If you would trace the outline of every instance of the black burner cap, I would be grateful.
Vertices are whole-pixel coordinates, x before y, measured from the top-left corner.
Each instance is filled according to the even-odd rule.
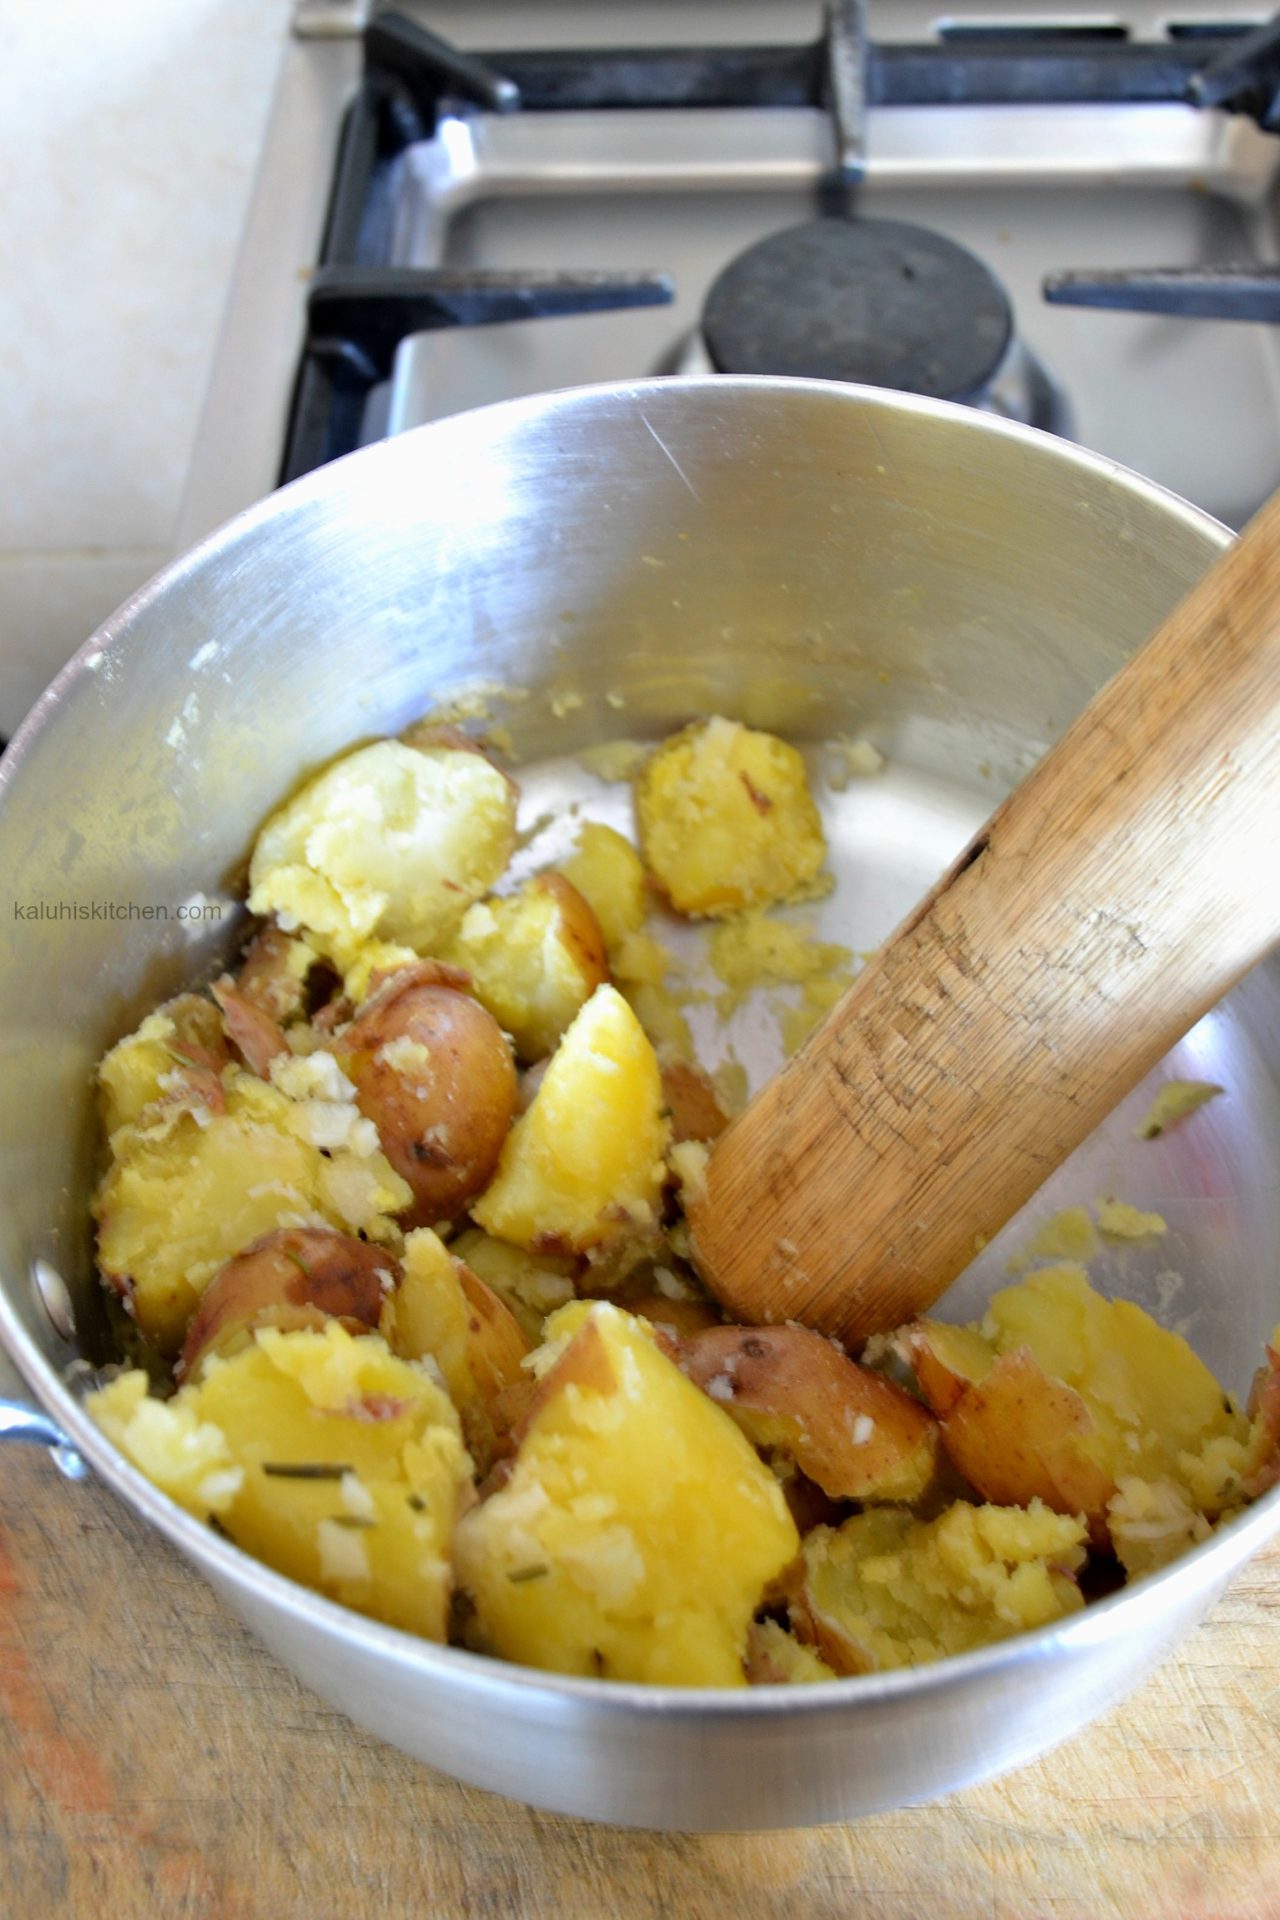
[[[986,266],[968,251],[930,230],[894,220],[825,218],[779,231],[738,256],[715,280],[704,306],[702,326],[707,349],[716,368],[724,373],[790,375],[856,382],[960,401],[976,398],[998,367],[1011,338],[1012,320],[1008,297]]]

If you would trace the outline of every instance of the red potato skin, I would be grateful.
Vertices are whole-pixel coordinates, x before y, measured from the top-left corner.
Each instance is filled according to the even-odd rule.
[[[503,1395],[530,1378],[522,1363],[531,1346],[518,1322],[498,1295],[461,1260],[455,1260],[455,1268],[467,1306],[469,1321],[468,1360],[477,1388],[492,1413]],[[500,1419],[494,1419],[500,1431],[504,1430]]]
[[[264,926],[250,943],[235,978],[235,985],[244,998],[275,1022],[283,1024],[304,1012],[307,989],[306,979],[295,974],[288,962],[293,941],[273,922]]]
[[[176,1371],[179,1378],[189,1377],[209,1354],[239,1350],[258,1329],[272,1325],[284,1331],[321,1327],[335,1317],[352,1333],[376,1330],[386,1295],[385,1275],[394,1287],[401,1280],[399,1264],[388,1251],[330,1229],[284,1229],[262,1237],[225,1264],[213,1278],[191,1320]]]
[[[671,1299],[657,1291],[630,1297],[621,1302],[629,1313],[642,1317],[657,1329],[671,1330],[678,1341],[690,1340],[708,1329],[722,1325],[720,1312],[709,1302],[697,1299]]]
[[[489,1183],[516,1110],[516,1072],[508,1044],[493,1016],[457,987],[421,978],[418,966],[401,970],[378,990],[336,1042],[334,1052],[356,1088],[356,1105],[377,1127],[384,1154],[414,1192],[414,1205],[403,1217],[406,1225],[432,1225],[455,1216]],[[429,1057],[424,1069],[391,1063],[382,1050],[400,1038],[421,1045]]]
[[[940,1419],[944,1449],[955,1467],[984,1500],[995,1504],[1024,1506],[1037,1497],[1059,1514],[1086,1516],[1092,1545],[1104,1550],[1109,1546],[1108,1503],[1116,1491],[1112,1477],[1092,1456],[1087,1444],[1096,1429],[1083,1399],[1071,1387],[1045,1373],[1028,1348],[1018,1348],[996,1359],[981,1381],[967,1380],[946,1366],[930,1345],[928,1322],[918,1322],[907,1331],[904,1344],[923,1393]]]
[[[670,1114],[673,1142],[679,1144],[688,1141],[708,1143],[718,1138],[728,1126],[729,1120],[721,1108],[713,1084],[700,1069],[682,1062],[674,1062],[663,1066],[661,1072],[664,1100]]]
[[[1268,1345],[1266,1349],[1266,1362],[1255,1377],[1249,1403],[1249,1412],[1253,1425],[1249,1462],[1243,1484],[1243,1492],[1248,1499],[1256,1499],[1280,1480],[1280,1352]]]
[[[240,1054],[249,1070],[260,1078],[268,1080],[272,1059],[290,1051],[282,1029],[274,1018],[245,994],[229,976],[223,976],[211,987],[212,995],[222,1013],[224,1026],[228,1039]]]
[[[225,1096],[221,1075],[231,1058],[224,1034],[205,1040],[211,1010],[208,1001],[199,995],[183,993],[159,1009],[172,1020],[176,1032],[170,1051],[175,1055],[177,1086],[162,1095],[162,1103],[204,1107],[213,1113],[225,1112]]]
[[[362,1018],[381,1010],[415,986],[445,986],[464,991],[470,987],[471,975],[465,970],[434,959],[423,959],[399,967],[375,970],[370,977],[370,990],[359,1009]]]
[[[715,1398],[757,1446],[781,1449],[831,1499],[914,1499],[936,1476],[939,1446],[938,1425],[931,1412],[900,1387],[850,1360],[824,1337],[800,1326],[776,1327],[725,1326],[709,1329],[682,1344],[681,1366],[704,1391],[717,1379],[728,1382],[729,1396]],[[871,1430],[863,1440],[854,1439],[855,1424],[863,1417],[872,1421]]]

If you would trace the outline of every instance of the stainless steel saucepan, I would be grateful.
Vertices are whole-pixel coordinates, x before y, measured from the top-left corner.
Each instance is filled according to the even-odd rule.
[[[822,931],[856,949],[875,946],[1029,765],[1204,570],[1229,537],[1222,527],[1152,485],[1062,442],[948,405],[817,383],[719,379],[618,385],[517,402],[435,424],[325,468],[258,505],[157,578],[106,624],[51,686],[0,764],[2,1167],[0,1171],[0,1335],[20,1375],[0,1427],[60,1445],[165,1533],[288,1666],[363,1726],[458,1777],[556,1810],[655,1828],[752,1828],[837,1820],[931,1796],[1029,1758],[1117,1699],[1202,1615],[1241,1561],[1280,1524],[1280,1491],[1167,1570],[1055,1627],[920,1670],[803,1688],[689,1692],[557,1678],[425,1643],[357,1616],[269,1572],[172,1506],[116,1454],[82,1412],[83,1364],[106,1358],[87,1216],[95,1158],[91,1075],[99,1053],[162,996],[207,974],[239,936],[235,884],[257,824],[308,767],[452,699],[507,726],[520,762],[527,820],[553,815],[525,857],[554,858],[580,816],[625,822],[627,792],[583,768],[577,752],[606,736],[656,737],[697,714],[723,710],[808,745],[839,885],[821,912]],[[945,1308],[968,1315],[1003,1278],[1005,1258],[1039,1213],[1107,1191],[1164,1213],[1171,1230],[1155,1252],[1134,1251],[1098,1276],[1181,1328],[1229,1386],[1242,1393],[1280,1310],[1280,974],[1260,968],[1177,1049],[1176,1072],[1222,1082],[1229,1091],[1164,1140],[1138,1145],[1132,1131],[1151,1089],[1140,1089],[958,1283]],[[823,745],[834,737],[871,740],[887,764],[860,776]],[[750,1012],[735,1035],[757,1077],[778,1057]]]

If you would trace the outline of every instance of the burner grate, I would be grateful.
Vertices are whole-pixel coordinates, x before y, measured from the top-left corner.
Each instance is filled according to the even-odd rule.
[[[437,272],[389,268],[389,182],[398,154],[432,134],[442,109],[460,99],[497,114],[669,108],[818,107],[832,114],[837,130],[837,160],[826,200],[847,209],[859,175],[862,114],[866,107],[1176,102],[1217,106],[1268,124],[1280,83],[1277,29],[1225,28],[1202,36],[1181,32],[1151,43],[1058,30],[954,34],[929,45],[878,45],[864,40],[860,0],[831,0],[824,37],[814,44],[772,47],[497,52],[481,58],[460,51],[398,13],[380,13],[364,34],[365,76],[345,122],[321,259],[291,410],[280,479],[289,480],[359,445],[366,404],[399,340],[418,329],[653,304],[671,298],[663,275],[506,273],[498,277],[452,270],[447,300]],[[368,272],[383,272],[381,312]]]

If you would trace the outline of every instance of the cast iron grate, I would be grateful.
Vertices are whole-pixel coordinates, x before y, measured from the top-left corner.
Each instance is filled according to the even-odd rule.
[[[830,0],[823,39],[809,45],[623,50],[522,50],[477,57],[460,51],[397,12],[379,13],[364,34],[364,75],[344,123],[321,256],[309,299],[307,331],[292,401],[280,478],[286,482],[358,446],[368,395],[388,373],[399,341],[415,331],[658,304],[672,299],[671,283],[662,273],[553,273],[401,268],[388,265],[389,177],[394,159],[410,144],[431,137],[442,102],[462,99],[491,112],[816,105],[834,115],[838,161],[828,188],[837,198],[855,184],[861,167],[863,117],[866,107],[1179,101],[1247,114],[1268,130],[1280,130],[1280,18],[1261,28],[1183,24],[1163,42],[1137,43],[1122,36],[1036,27],[1016,33],[955,32],[929,45],[876,45],[866,39],[864,0]],[[1142,275],[1056,279],[1050,297],[1112,307],[1158,300],[1160,312],[1249,318],[1280,313],[1280,289],[1228,268],[1210,290],[1202,271],[1184,286],[1167,270]]]

